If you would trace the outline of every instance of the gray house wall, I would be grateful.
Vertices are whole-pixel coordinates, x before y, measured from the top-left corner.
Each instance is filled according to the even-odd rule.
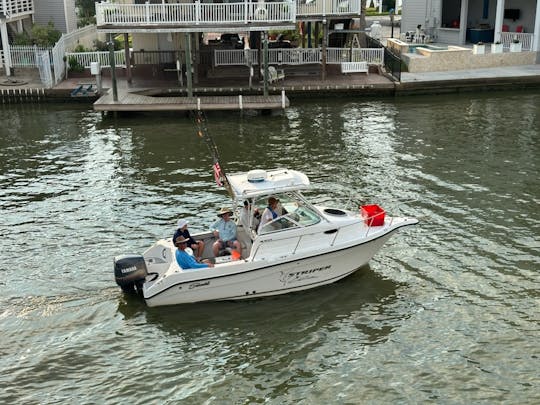
[[[412,31],[414,32],[419,24],[421,24],[423,28],[429,27],[426,21],[429,17],[429,9],[430,3],[437,3],[440,9],[440,1],[422,0],[407,0],[404,5],[402,11],[401,28],[401,32]]]
[[[41,25],[47,25],[51,20],[54,24],[55,28],[64,33],[70,32],[76,29],[76,23],[75,0],[40,0],[34,2],[34,7],[35,11],[34,16],[34,22]]]

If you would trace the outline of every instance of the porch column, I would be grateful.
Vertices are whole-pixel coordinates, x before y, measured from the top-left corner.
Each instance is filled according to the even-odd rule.
[[[124,33],[124,49],[126,65],[126,70],[127,82],[131,84],[132,82],[131,60],[131,58],[129,46],[129,42],[128,33]]]
[[[537,0],[536,8],[535,23],[533,38],[532,50],[538,52],[540,52],[540,0]]]
[[[192,62],[191,39],[191,33],[187,32],[185,35],[186,49],[186,69],[187,83],[187,87],[188,97],[193,97],[193,91],[192,68]]]
[[[325,18],[322,23],[323,25],[323,33],[322,40],[321,53],[322,51],[321,61],[322,65],[321,76],[322,81],[325,81],[327,77],[327,54],[328,32],[328,24]]]
[[[501,36],[503,21],[505,2],[505,0],[497,0],[496,11],[495,25],[494,27],[495,33],[494,42],[501,41]]]
[[[263,86],[263,96],[267,97],[268,95],[268,81],[269,75],[268,71],[269,63],[268,32],[266,31],[265,31],[261,34],[264,35],[264,36],[262,40],[263,50],[263,69],[264,73],[263,78],[264,81]]]
[[[118,93],[116,75],[115,55],[113,35],[112,32],[109,36],[109,40],[108,44],[109,50],[109,61],[111,73],[111,81],[113,93],[113,101],[116,102],[118,101]]]
[[[4,67],[6,76],[11,76],[11,56],[10,51],[9,40],[7,30],[7,25],[5,16],[0,11],[0,36],[2,41],[2,45],[4,57]]]
[[[195,49],[194,56],[194,64],[193,68],[194,72],[194,78],[193,80],[195,85],[199,85],[199,74],[200,52],[200,35],[199,33],[195,33],[194,38],[194,43],[195,41],[194,48]]]
[[[467,23],[468,13],[468,0],[461,0],[460,22],[459,43],[461,45],[465,44],[466,38]]]

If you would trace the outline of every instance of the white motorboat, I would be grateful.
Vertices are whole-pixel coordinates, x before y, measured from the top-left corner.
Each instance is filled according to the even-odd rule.
[[[257,170],[225,176],[236,214],[237,236],[242,246],[241,257],[235,257],[234,252],[225,251],[223,256],[212,257],[212,245],[215,240],[212,231],[192,236],[205,242],[204,258],[215,260],[215,267],[199,269],[181,269],[175,258],[176,249],[171,238],[159,240],[141,255],[125,255],[114,258],[116,282],[126,291],[138,291],[144,298],[148,306],[168,305],[216,300],[236,300],[283,294],[322,286],[339,280],[353,273],[369,261],[398,229],[419,222],[414,218],[388,216],[378,205],[363,206],[357,211],[311,204],[301,192],[311,186],[307,175],[297,171],[286,169],[275,169],[270,171]],[[283,214],[258,229],[254,226],[256,208],[262,213],[270,196],[277,198],[284,209]],[[242,215],[245,200],[249,203],[250,213]]]

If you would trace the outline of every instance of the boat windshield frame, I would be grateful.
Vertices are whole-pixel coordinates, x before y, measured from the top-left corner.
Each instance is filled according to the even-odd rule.
[[[324,218],[314,205],[307,201],[303,195],[298,191],[290,191],[277,194],[271,194],[254,199],[254,203],[252,208],[253,212],[257,207],[261,215],[266,207],[268,198],[273,197],[279,200],[285,213],[265,224],[257,233],[260,235],[284,231],[287,230],[303,228],[315,225],[321,222]]]

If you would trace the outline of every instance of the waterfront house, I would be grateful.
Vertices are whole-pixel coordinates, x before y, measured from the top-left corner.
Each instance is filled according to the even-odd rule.
[[[519,42],[523,51],[540,51],[540,0],[409,0],[403,3],[401,25],[401,32],[414,34],[420,24],[423,33],[432,41],[448,44],[461,45],[468,43],[474,44],[479,42],[486,43],[502,42],[504,48],[509,50],[513,42]]]
[[[0,42],[1,46],[0,51],[0,68],[3,68],[8,76],[10,75],[10,70],[11,62],[9,48],[10,50],[10,35],[17,33],[23,32],[26,26],[30,26],[32,22],[32,18],[34,13],[34,4],[33,0],[2,0],[0,3]]]
[[[131,57],[135,65],[140,66],[147,61],[151,63],[153,75],[159,74],[158,70],[177,71],[179,78],[183,75],[179,71],[192,72],[196,82],[199,68],[220,66],[226,58],[228,64],[258,65],[287,62],[293,64],[313,62],[325,64],[327,55],[325,47],[331,30],[344,21],[349,21],[360,16],[360,0],[283,0],[277,1],[223,0],[207,1],[159,0],[143,1],[135,0],[96,3],[96,17],[98,32],[131,35],[132,44]],[[315,23],[322,27],[322,49],[316,53],[312,50],[276,51],[272,46],[281,47],[280,43],[265,44],[269,31],[293,30],[301,23],[308,25]],[[242,34],[242,46],[210,46],[221,41],[203,42],[203,36],[210,33],[222,33]],[[289,42],[282,41],[283,48]]]
[[[46,25],[51,21],[56,29],[65,34],[76,30],[77,26],[77,21],[74,0],[49,0],[45,1],[23,0],[0,0],[0,68],[3,68],[7,76],[11,76],[12,58],[10,47],[11,39],[15,34],[30,30],[33,23],[42,25]]]

